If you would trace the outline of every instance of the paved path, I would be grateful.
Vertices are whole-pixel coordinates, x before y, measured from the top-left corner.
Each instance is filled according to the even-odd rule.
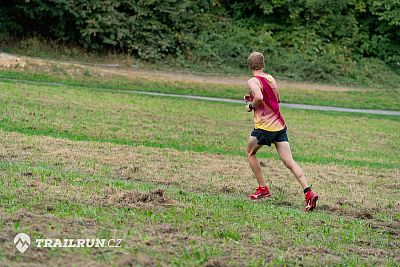
[[[343,108],[339,107],[327,106],[311,105],[301,104],[283,103],[279,103],[280,107],[290,108],[295,109],[316,110],[323,111],[334,111],[338,112],[359,113],[372,114],[385,115],[400,116],[400,111],[381,110],[363,109]],[[189,95],[171,94],[153,92],[135,91],[128,91],[128,92],[136,94],[152,95],[157,96],[172,97],[192,99],[219,102],[244,104],[243,100],[228,99],[224,98],[219,98]]]
[[[327,106],[312,105],[300,104],[284,103],[280,103],[280,107],[295,109],[311,110],[326,111],[330,111],[352,113],[357,113],[372,114],[383,115],[400,116],[400,111],[383,110],[363,109],[343,108],[339,107]],[[153,92],[139,91],[119,89],[89,87],[87,87],[93,90],[100,91],[112,92],[128,94],[135,94],[156,96],[169,97],[181,98],[197,100],[211,101],[216,102],[233,103],[244,104],[243,100],[210,97],[190,95],[172,94]],[[47,82],[26,80],[9,78],[0,77],[0,80],[2,80],[38,84],[43,84],[56,86],[76,86],[56,82]],[[84,86],[77,86],[75,87],[86,87]]]

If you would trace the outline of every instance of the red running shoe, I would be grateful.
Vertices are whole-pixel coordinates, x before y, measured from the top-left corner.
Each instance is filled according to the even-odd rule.
[[[318,199],[318,195],[311,190],[305,194],[306,206],[305,210],[306,212],[314,210],[316,206],[316,203]]]
[[[259,186],[254,194],[250,195],[250,197],[252,200],[256,200],[267,197],[270,197],[271,195],[267,186],[263,187]]]

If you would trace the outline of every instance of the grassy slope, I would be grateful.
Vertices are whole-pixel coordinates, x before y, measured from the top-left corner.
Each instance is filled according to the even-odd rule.
[[[22,79],[37,81],[47,81],[60,82],[72,85],[79,85],[87,87],[106,88],[162,92],[167,93],[189,94],[205,96],[221,97],[241,99],[247,90],[244,86],[216,84],[205,84],[185,82],[181,82],[153,79],[149,77],[142,77],[113,74],[100,74],[98,69],[81,66],[75,66],[66,64],[60,65],[56,63],[50,63],[43,65],[36,65],[33,63],[28,65],[24,72],[16,71],[1,71],[0,77]],[[306,88],[302,89],[285,87],[281,88],[281,98],[283,102],[290,103],[298,103],[356,108],[377,109],[400,110],[400,88],[390,88],[380,87],[364,89],[350,89],[346,91],[324,90],[310,89]]]
[[[67,137],[73,139],[108,141],[119,143],[175,148],[181,150],[208,151],[234,155],[243,155],[243,148],[252,126],[252,118],[241,106],[200,101],[165,99],[110,93],[92,92],[73,88],[1,83],[0,96],[3,100],[0,107],[3,112],[0,122],[0,127],[11,131]],[[308,111],[284,109],[282,114],[286,120],[296,159],[304,162],[327,163],[341,162],[348,165],[363,166],[379,166],[391,168],[399,166],[399,132],[400,118]],[[262,154],[263,157],[272,157],[271,152]]]
[[[33,248],[22,256],[12,248],[11,242],[2,244],[0,256],[4,262],[35,263],[49,265],[71,263],[75,264],[90,263],[122,265],[128,261],[146,265],[163,262],[175,265],[193,266],[207,263],[240,264],[260,266],[268,262],[272,266],[287,264],[358,265],[388,264],[393,267],[399,254],[395,252],[399,241],[396,228],[400,219],[388,216],[383,220],[376,218],[378,209],[368,206],[367,212],[355,211],[360,208],[342,200],[340,209],[335,210],[330,200],[320,207],[320,211],[312,214],[305,214],[300,211],[299,194],[295,194],[298,200],[292,204],[284,199],[288,193],[280,180],[275,181],[273,198],[267,202],[252,203],[246,199],[242,192],[199,178],[200,182],[208,182],[210,190],[193,188],[194,181],[185,186],[186,181],[193,178],[181,164],[193,166],[194,159],[201,168],[211,168],[206,159],[213,155],[185,155],[181,152],[152,149],[144,147],[134,148],[111,144],[81,143],[48,138],[2,133],[1,146],[6,146],[7,156],[1,163],[1,172],[7,179],[2,180],[0,204],[3,209],[1,229],[3,240],[12,240],[14,233],[24,231],[34,237],[73,238],[86,237],[109,238],[124,238],[123,249],[86,249],[45,251]],[[122,175],[120,170],[127,170],[132,163],[137,164],[136,155],[152,155],[168,166],[165,158],[159,156],[166,153],[175,169],[171,174],[157,178],[156,164],[148,160],[129,176]],[[157,188],[164,188],[168,198],[174,201],[167,205],[156,203],[133,203],[119,195],[126,192],[148,192]],[[318,186],[321,195],[328,197],[329,184],[321,180]],[[338,182],[332,195],[336,198],[349,184]],[[248,187],[248,181],[238,176],[242,187]],[[371,185],[358,183],[358,187],[368,190]],[[179,155],[181,161],[174,163],[174,155]],[[179,176],[180,183],[175,184],[173,176]],[[379,183],[391,181],[382,177]],[[391,207],[382,207],[387,214]],[[131,156],[128,161],[123,161],[126,156]],[[395,196],[387,195],[396,202]]]
[[[336,210],[330,201],[326,201],[320,212],[305,214],[299,211],[302,203],[291,204],[298,189],[291,180],[289,186],[281,179],[273,179],[274,196],[271,201],[254,204],[244,199],[243,190],[248,187],[249,176],[243,176],[243,157],[243,147],[251,127],[251,117],[239,106],[198,101],[165,99],[88,91],[65,87],[54,88],[46,86],[5,83],[0,83],[0,127],[7,132],[1,132],[0,175],[8,179],[1,179],[0,201],[3,211],[1,226],[3,240],[11,240],[16,232],[25,231],[36,236],[60,237],[60,233],[74,237],[87,236],[125,238],[125,247],[121,250],[58,250],[41,252],[37,249],[26,255],[17,255],[9,242],[3,242],[0,257],[6,262],[61,264],[65,259],[77,264],[89,261],[104,264],[122,264],[121,259],[147,265],[156,261],[179,265],[196,265],[214,261],[233,264],[240,263],[259,265],[269,261],[271,265],[296,264],[340,264],[345,265],[380,264],[397,265],[399,254],[395,251],[399,244],[398,233],[399,214],[396,210],[399,161],[398,147],[400,122],[398,118],[303,111],[284,110],[295,157],[302,161],[318,179],[314,182],[326,199],[330,191],[340,208]],[[172,205],[157,205],[143,206],[120,199],[105,201],[111,188],[124,192],[135,190],[146,192],[161,187],[166,189],[167,197],[173,200]],[[267,159],[268,164],[278,173],[282,171],[275,159]],[[373,189],[383,184],[384,195],[376,195]],[[264,158],[272,158],[271,149],[265,149]],[[195,164],[201,172],[196,176],[197,170],[187,171]],[[41,137],[43,135],[58,137],[74,141]],[[362,208],[368,208],[368,214],[358,213]],[[47,214],[49,220],[40,220],[42,214]],[[95,142],[81,143],[75,140],[90,140]],[[227,187],[216,180],[224,178]],[[188,150],[204,152],[191,154]],[[221,167],[229,162],[229,169]],[[383,206],[369,206],[377,202]],[[217,168],[211,164],[219,161]],[[351,197],[355,202],[345,202]]]

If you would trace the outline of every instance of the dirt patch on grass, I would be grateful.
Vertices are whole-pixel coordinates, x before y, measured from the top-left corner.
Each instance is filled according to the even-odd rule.
[[[204,267],[220,267],[229,266],[225,263],[226,261],[222,259],[221,259],[211,259],[207,261],[204,265]]]
[[[62,62],[55,62],[43,59],[31,58],[27,57],[23,57],[26,63],[25,70],[30,71],[38,71],[43,74],[43,73],[61,75],[66,75],[72,77],[85,77],[89,78],[91,76],[95,77],[104,76],[99,73],[95,71],[93,67],[87,66],[81,64]]]
[[[26,65],[26,63],[25,59],[20,57],[4,53],[0,53],[0,69],[6,69],[4,70],[13,69],[23,69]]]
[[[120,207],[132,207],[130,206],[138,207],[142,207],[149,208],[154,207],[169,206],[174,204],[174,201],[170,199],[165,196],[164,190],[160,189],[146,193],[143,193],[135,191],[130,191],[126,192],[113,188],[109,188],[105,190],[105,195],[103,198],[96,200],[93,204],[101,203],[104,205],[108,205]]]
[[[373,219],[375,220],[369,220],[369,224],[371,228],[378,229],[382,231],[383,232],[389,233],[391,235],[396,238],[400,238],[400,221],[396,220],[398,221],[387,222],[379,220]],[[398,245],[400,245],[400,239],[399,241],[398,239],[399,243]]]
[[[37,179],[34,179],[30,181],[26,184],[27,189],[28,188],[32,188],[36,191],[34,192],[44,192],[49,187],[46,184]],[[30,172],[28,173],[32,175],[32,173]],[[22,174],[25,175],[25,173]],[[23,191],[22,189],[21,191]]]

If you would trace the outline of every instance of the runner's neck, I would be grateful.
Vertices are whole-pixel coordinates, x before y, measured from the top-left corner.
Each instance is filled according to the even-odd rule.
[[[268,75],[266,74],[265,74],[263,70],[256,70],[254,71],[253,72],[253,76],[263,76],[261,77]]]

